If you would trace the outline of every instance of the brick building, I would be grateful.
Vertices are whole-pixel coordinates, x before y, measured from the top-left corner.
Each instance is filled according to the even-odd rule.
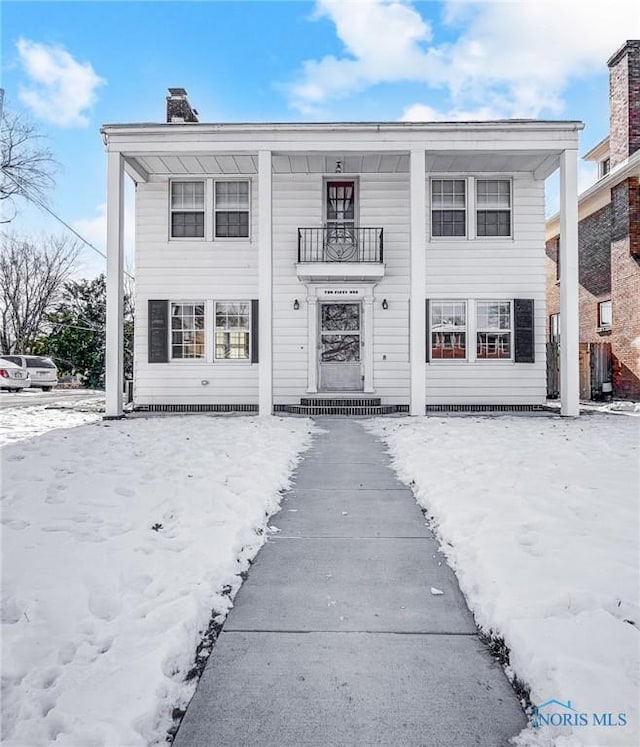
[[[598,181],[579,196],[579,306],[581,343],[611,342],[613,358],[613,397],[640,399],[640,64],[640,39],[626,42],[608,61],[610,76],[610,134],[585,155],[584,159],[598,164]],[[559,338],[559,279],[562,269],[558,262],[560,223],[557,214],[548,220],[546,226],[548,335],[551,340]]]

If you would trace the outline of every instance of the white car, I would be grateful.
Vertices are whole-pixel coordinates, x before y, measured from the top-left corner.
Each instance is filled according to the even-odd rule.
[[[51,358],[43,356],[25,355],[5,355],[4,359],[22,367],[25,372],[29,375],[32,387],[39,387],[43,391],[47,391],[58,385],[58,370]]]
[[[31,383],[29,372],[19,365],[9,360],[0,357],[0,389],[6,389],[14,392],[29,387]]]

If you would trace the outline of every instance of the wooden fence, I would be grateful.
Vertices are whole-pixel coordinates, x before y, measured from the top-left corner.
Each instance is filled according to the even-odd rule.
[[[600,400],[609,398],[612,393],[612,359],[610,343],[579,343],[579,366],[580,400]],[[547,396],[552,399],[560,396],[560,351],[558,342],[548,342],[547,347]]]

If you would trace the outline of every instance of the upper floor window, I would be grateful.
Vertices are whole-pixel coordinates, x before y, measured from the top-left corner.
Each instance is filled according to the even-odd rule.
[[[466,334],[467,330],[466,309],[466,301],[431,301],[430,308],[431,360],[441,360],[466,359]]]
[[[171,181],[171,238],[204,238],[204,181]]]
[[[205,306],[204,302],[188,303],[171,303],[171,359],[203,359],[205,355]]]
[[[511,301],[478,301],[476,307],[477,319],[476,323],[477,341],[476,355],[478,360],[483,359],[491,360],[511,358]]]
[[[608,157],[599,162],[600,169],[600,177],[606,176],[610,171],[610,158]]]
[[[464,179],[432,179],[431,184],[431,232],[433,237],[464,237],[466,233],[466,184]]]
[[[511,181],[501,179],[477,179],[476,184],[476,209],[477,219],[476,232],[478,237],[509,237],[511,233]]]
[[[610,329],[612,324],[612,303],[610,299],[599,303],[598,306],[598,327],[601,329]]]
[[[214,192],[214,238],[249,238],[249,181],[233,180],[235,181],[216,181]]]

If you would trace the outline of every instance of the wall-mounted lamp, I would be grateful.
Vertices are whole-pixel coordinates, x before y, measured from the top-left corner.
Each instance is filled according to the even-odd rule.
[[[335,169],[335,173],[338,174],[342,173],[342,160],[338,160],[340,159],[336,160]]]
[[[386,297],[382,302],[382,308],[385,310],[387,310],[389,306]]]
[[[295,299],[293,305],[293,309],[297,311],[298,310],[300,309],[300,304],[298,300],[299,299]]]

